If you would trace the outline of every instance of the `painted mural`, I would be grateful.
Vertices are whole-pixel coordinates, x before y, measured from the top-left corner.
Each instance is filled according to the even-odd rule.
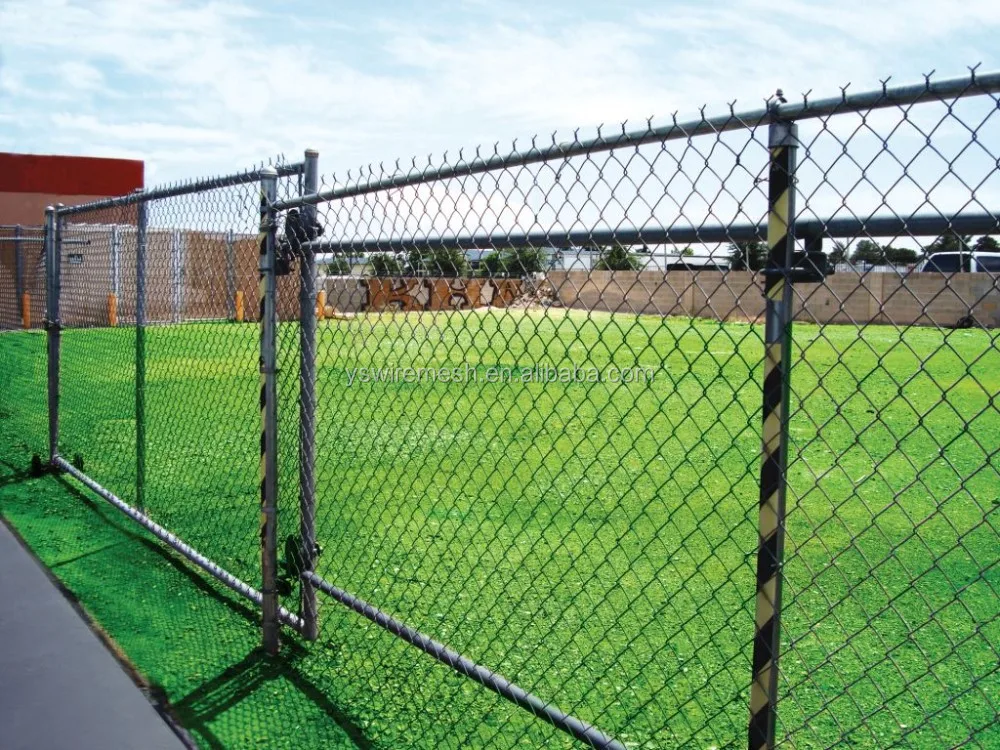
[[[518,279],[434,278],[392,278],[370,277],[359,281],[359,285],[365,297],[363,309],[370,311],[403,311],[465,310],[482,307],[507,307],[520,293],[522,282]]]

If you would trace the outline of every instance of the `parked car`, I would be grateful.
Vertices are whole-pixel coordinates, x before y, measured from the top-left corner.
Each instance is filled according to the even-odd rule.
[[[990,252],[970,251],[968,252],[946,252],[934,253],[917,266],[916,271],[925,272],[953,273],[958,272],[986,272],[1000,275],[1000,252]]]

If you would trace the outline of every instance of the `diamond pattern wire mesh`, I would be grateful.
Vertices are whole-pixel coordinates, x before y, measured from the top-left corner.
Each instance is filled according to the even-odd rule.
[[[26,323],[28,328],[41,328],[44,317],[45,287],[43,242],[43,230],[38,226],[1,225],[0,230],[0,331],[24,329]],[[24,316],[25,302],[27,307],[28,316]]]
[[[783,658],[784,697],[777,709],[782,732],[798,743],[829,747],[833,736],[852,746],[951,747],[996,745],[1000,640],[997,525],[1000,417],[996,401],[1000,353],[995,332],[998,279],[994,273],[950,275],[895,268],[880,274],[848,271],[836,285],[796,287],[799,321],[823,323],[819,298],[830,297],[845,325],[802,325],[796,330],[792,390],[785,618],[787,650]],[[1000,133],[996,94],[963,101],[945,100],[875,113],[857,112],[820,121],[801,133],[805,156],[800,162],[801,217],[834,211],[863,218],[875,212],[906,218],[917,212],[949,218],[978,211],[996,219]],[[876,238],[860,231],[856,238],[883,246],[949,248],[906,232]]]
[[[761,334],[755,327],[667,317],[683,313],[681,298],[705,287],[698,275],[554,271],[548,278],[566,307],[448,309],[439,278],[455,258],[445,252],[401,260],[433,286],[399,303],[405,311],[367,312],[321,324],[317,356],[317,536],[329,550],[319,557],[319,574],[627,743],[673,746],[740,736],[745,727],[753,573],[747,558],[755,549],[754,494],[758,483]],[[766,166],[765,130],[750,129],[718,143],[664,143],[442,181],[408,190],[380,191],[320,206],[320,219],[331,237],[376,243],[375,250],[394,250],[390,238],[467,232],[508,233],[652,224],[693,211],[707,219],[759,223],[767,204],[755,177]],[[336,676],[366,685],[378,713],[393,715],[411,705],[406,721],[425,746],[488,746],[561,744],[569,740],[396,643],[372,626],[325,605],[320,636],[351,655]],[[488,367],[610,368],[644,367],[653,372],[648,383],[346,383],[352,368],[455,368],[485,379]],[[523,258],[500,256],[484,281],[521,276]],[[455,727],[456,713],[484,717]]]
[[[763,299],[758,274],[701,270],[708,255],[725,265],[736,246],[694,237],[663,257],[615,255],[613,241],[638,227],[729,229],[746,262],[760,250],[740,227],[766,224],[767,125],[760,121],[726,122],[697,136],[605,150],[602,143],[578,155],[506,167],[497,151],[370,169],[324,184],[345,196],[318,205],[332,274],[319,282],[335,315],[320,322],[317,350],[317,574],[634,747],[740,746],[745,742],[753,617],[759,463]],[[778,738],[791,747],[988,745],[996,739],[998,619],[996,502],[998,413],[995,275],[947,277],[893,265],[887,274],[858,262],[822,283],[795,285],[789,483]],[[854,233],[825,239],[922,249],[936,238],[902,232],[894,238],[867,233],[868,219],[991,213],[998,205],[1000,130],[996,96],[990,95],[881,109],[846,106],[799,124],[798,222],[855,221]],[[556,746],[570,740],[395,640],[370,623],[321,598],[320,639],[340,656],[329,675],[394,746]],[[643,383],[485,382],[488,367],[651,368],[655,376]],[[461,173],[472,158],[497,158],[495,170]],[[454,368],[457,381],[428,380],[426,369]],[[511,305],[496,282],[512,278],[519,283]],[[518,251],[508,241],[524,235],[544,238]],[[971,313],[982,318],[968,330],[949,329]],[[451,166],[456,176],[415,178]]]
[[[89,244],[63,247],[61,286],[62,352],[61,454],[70,461],[79,453],[88,475],[163,526],[242,580],[259,586],[259,542],[257,536],[258,450],[260,418],[257,408],[259,344],[257,302],[259,182],[246,183],[147,201],[144,352],[141,362],[145,375],[145,471],[140,480],[137,469],[136,406],[137,205],[131,205],[73,214],[65,225],[64,239],[85,239]],[[297,174],[281,178],[282,197],[298,195]],[[142,484],[144,504],[136,491]]]

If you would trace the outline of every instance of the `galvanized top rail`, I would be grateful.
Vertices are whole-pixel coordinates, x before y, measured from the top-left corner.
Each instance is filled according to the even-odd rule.
[[[508,249],[528,247],[568,247],[588,244],[609,245],[673,244],[678,245],[751,241],[764,240],[767,235],[767,225],[747,223],[736,225],[717,225],[672,227],[654,226],[588,230],[490,233],[408,238],[364,238],[352,240],[317,239],[303,244],[302,249],[315,252],[402,252],[418,249]],[[961,234],[1000,234],[1000,211],[993,213],[981,213],[956,216],[926,215],[903,217],[840,218],[797,220],[792,230],[797,238],[838,238],[914,236],[935,237],[950,233]]]
[[[42,237],[0,237],[0,243],[17,244],[44,244],[46,238]],[[90,245],[92,240],[86,239],[78,239],[66,238],[61,241],[62,246],[71,245]]]
[[[321,203],[353,196],[479,173],[622,148],[756,127],[774,118],[799,121],[844,113],[889,108],[936,100],[950,100],[984,94],[1000,93],[1000,71],[978,75],[973,71],[970,76],[933,82],[928,78],[923,83],[875,90],[857,94],[842,92],[841,96],[811,101],[806,96],[801,103],[777,104],[770,102],[764,108],[738,113],[731,109],[728,114],[678,123],[676,119],[669,125],[638,130],[611,135],[598,134],[597,138],[561,143],[539,148],[532,143],[532,149],[501,154],[496,151],[488,157],[479,157],[466,161],[461,158],[455,163],[434,168],[418,169],[386,176],[370,174],[368,180],[335,187],[312,194],[279,201],[273,207],[278,210]]]
[[[58,216],[63,217],[77,214],[133,205],[138,203],[164,199],[216,189],[257,182],[260,178],[261,169],[256,169],[216,178],[209,178],[171,186],[144,191],[137,191],[124,196],[102,199],[78,205],[63,207],[56,212]],[[304,161],[275,166],[279,177],[291,176],[301,174],[304,169]]]

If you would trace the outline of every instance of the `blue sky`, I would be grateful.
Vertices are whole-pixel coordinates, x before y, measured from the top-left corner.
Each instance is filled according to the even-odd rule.
[[[287,2],[164,0],[0,0],[0,150],[130,157],[146,160],[148,184],[234,170],[280,152],[295,158],[308,146],[321,150],[323,172],[343,172],[358,165],[522,138],[648,116],[722,111],[735,99],[739,108],[755,108],[780,85],[790,95],[811,89],[815,97],[836,94],[843,83],[858,91],[876,87],[881,77],[910,83],[933,69],[943,77],[965,74],[967,65],[981,62],[984,70],[1000,68],[1000,5],[994,0],[899,0],[827,2],[744,0],[725,2],[519,2],[488,0],[358,3],[294,0]]]

